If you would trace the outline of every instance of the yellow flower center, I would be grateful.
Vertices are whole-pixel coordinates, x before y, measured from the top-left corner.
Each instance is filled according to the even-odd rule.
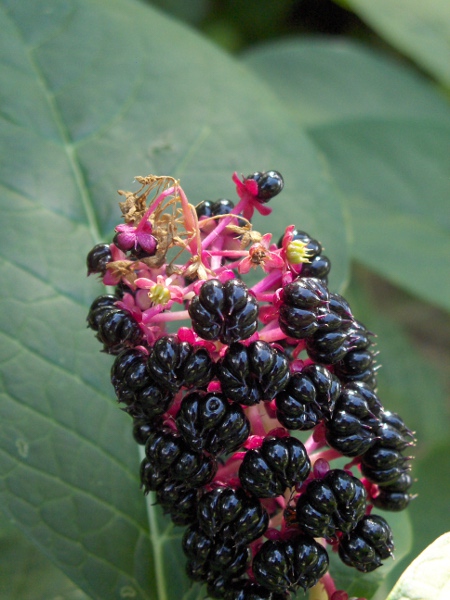
[[[294,264],[307,263],[311,261],[309,261],[310,251],[306,249],[307,244],[299,240],[294,240],[288,245],[286,253],[289,263]]]
[[[171,297],[170,290],[162,284],[157,284],[150,288],[148,295],[151,301],[155,304],[164,305],[168,303]]]

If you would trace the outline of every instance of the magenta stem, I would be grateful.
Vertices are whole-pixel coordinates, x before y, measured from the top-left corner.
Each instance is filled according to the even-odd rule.
[[[319,449],[324,447],[325,443],[322,441],[315,441],[313,435],[311,435],[304,443],[305,448],[310,456],[314,452]]]
[[[322,583],[329,598],[331,598],[333,594],[336,590],[336,586],[333,579],[328,571],[320,580],[320,583]]]
[[[260,411],[260,405],[258,404],[248,408],[247,412],[247,416],[250,422],[253,434],[260,436],[266,436],[266,431],[264,425],[262,421],[262,414]]]
[[[308,452],[310,459],[312,463],[319,459],[320,458],[325,460],[329,462],[336,459],[341,458],[342,458],[342,454],[338,451],[334,449],[330,449],[319,452],[318,452],[314,454],[309,454],[309,452]]]
[[[231,457],[226,463],[219,468],[216,475],[214,479],[217,480],[228,479],[229,477],[236,476],[238,471],[238,467],[242,460],[243,459],[235,459]]]
[[[278,327],[271,329],[266,331],[262,330],[258,333],[259,340],[261,340],[269,343],[272,342],[278,341],[287,337],[287,335],[282,332],[282,330]]]
[[[175,321],[180,320],[186,320],[190,319],[188,309],[183,311],[168,312],[164,312],[154,315],[151,319],[151,323]]]
[[[167,196],[172,195],[175,191],[175,186],[171,186],[171,187],[161,193],[157,197],[152,203],[142,218],[137,227],[136,230],[139,231],[144,227],[146,222],[147,222],[149,217]]]
[[[279,270],[273,270],[263,279],[252,287],[251,291],[256,294],[266,291],[272,287],[280,281],[282,276]]]
[[[220,221],[218,225],[206,236],[202,243],[203,250],[205,250],[220,234],[230,222],[238,216],[240,212],[244,210],[248,202],[246,198],[240,200],[240,201],[230,214],[230,216]]]

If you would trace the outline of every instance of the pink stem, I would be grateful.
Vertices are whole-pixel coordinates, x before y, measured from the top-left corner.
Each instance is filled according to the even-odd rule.
[[[238,469],[242,459],[234,459],[231,457],[226,463],[219,468],[216,475],[214,479],[217,480],[225,480],[233,476],[237,475]]]
[[[328,571],[320,580],[320,583],[322,583],[329,598],[331,598],[332,594],[336,591],[336,586],[333,579]]]
[[[151,318],[152,323],[165,322],[181,320],[189,320],[190,318],[188,310],[183,311],[167,312],[163,312],[155,315]]]
[[[220,220],[219,224],[206,236],[202,243],[203,250],[205,250],[220,234],[231,221],[238,216],[241,211],[247,206],[248,200],[244,198],[240,201],[227,218]]]
[[[262,293],[254,292],[255,295],[257,300],[261,302],[265,302],[272,303],[274,295],[274,292]]]
[[[262,421],[262,414],[260,411],[259,404],[249,407],[247,412],[247,416],[251,424],[252,431],[254,435],[262,436],[266,436],[266,431],[264,425]]]
[[[311,435],[304,443],[304,445],[308,453],[308,455],[310,455],[315,451],[325,446],[325,443],[322,441],[315,441],[313,435]]]
[[[266,277],[252,287],[251,290],[256,294],[267,290],[274,286],[280,280],[282,276],[279,270],[275,269],[269,273]]]
[[[143,216],[136,229],[137,232],[144,228],[145,224],[148,220],[149,217],[167,196],[172,195],[175,191],[175,186],[171,186],[171,187],[159,194],[156,199],[152,202],[150,206]]]
[[[278,327],[272,329],[267,331],[261,330],[258,335],[259,340],[265,341],[269,343],[272,342],[278,341],[287,337],[287,335],[282,332],[282,330]]]
[[[334,449],[330,449],[320,452],[315,453],[317,454],[309,454],[310,459],[312,463],[321,458],[329,462],[336,459],[341,458],[342,458],[342,454],[338,451]]]

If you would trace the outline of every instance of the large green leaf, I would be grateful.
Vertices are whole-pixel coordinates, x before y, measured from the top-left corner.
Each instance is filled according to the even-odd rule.
[[[450,87],[450,6],[447,0],[428,0],[424,2],[420,0],[378,0],[374,2],[370,0],[346,0],[347,4],[366,22],[401,51],[413,59],[424,69]]]
[[[292,114],[300,123],[308,126],[338,123],[370,118],[380,118],[431,117],[450,121],[450,111],[447,103],[426,80],[413,69],[366,45],[343,38],[336,39],[317,36],[279,41],[257,46],[246,52],[244,56],[245,63],[255,69],[261,76],[266,77]]]
[[[387,599],[388,600],[446,600],[450,594],[450,533],[446,533],[433,542],[406,570],[392,590]]]
[[[329,162],[332,174],[346,198],[353,236],[352,255],[372,269],[423,298],[448,309],[450,305],[450,285],[448,277],[448,261],[450,246],[450,222],[447,207],[450,194],[450,111],[432,86],[406,70],[403,75],[399,67],[373,54],[373,58],[356,46],[333,44],[325,51],[320,48],[314,60],[317,43],[313,41],[300,43],[294,41],[281,45],[268,45],[247,55],[247,63],[270,82],[274,81],[292,115],[299,122],[312,122],[309,131]],[[319,73],[321,84],[307,86],[308,80],[319,79]],[[332,107],[336,97],[338,106]]]
[[[180,534],[139,491],[139,456],[131,435],[128,417],[117,408],[108,379],[111,358],[99,353],[99,347],[85,326],[86,309],[101,287],[85,278],[84,257],[93,244],[109,235],[118,220],[116,188],[130,188],[134,175],[151,173],[179,176],[191,202],[233,195],[230,177],[234,168],[245,173],[274,167],[282,172],[287,183],[281,200],[274,202],[273,218],[257,225],[278,234],[292,221],[321,239],[334,263],[334,287],[344,283],[348,266],[345,226],[338,197],[314,146],[295,124],[283,115],[283,107],[271,91],[250,72],[198,37],[140,3],[129,0],[40,0],[32,3],[1,0],[0,76],[1,84],[0,142],[4,151],[0,169],[2,202],[0,371],[1,375],[0,506],[33,542],[92,598],[179,599],[200,596],[183,574]]]
[[[391,122],[370,120],[364,122],[316,128],[313,133],[314,139],[330,161],[332,172],[347,197],[354,238],[353,256],[377,272],[431,303],[450,309],[450,281],[448,277],[450,250],[450,216],[448,211],[450,159],[450,124],[416,120]]]
[[[46,600],[60,598],[67,600],[88,600],[88,597],[41,553],[36,551],[35,546],[25,538],[17,528],[3,520],[0,526],[0,553],[1,557],[0,566],[0,598],[7,600]]]

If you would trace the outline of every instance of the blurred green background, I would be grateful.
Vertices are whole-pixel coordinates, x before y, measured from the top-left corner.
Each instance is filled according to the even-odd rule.
[[[351,232],[351,273],[339,272],[339,289],[349,297],[355,314],[378,335],[380,396],[390,410],[398,411],[418,435],[413,474],[418,480],[413,490],[418,496],[409,509],[413,533],[411,552],[394,567],[376,598],[382,599],[408,563],[440,534],[450,529],[449,509],[450,503],[450,406],[448,401],[450,386],[449,206],[450,102],[449,49],[450,10],[448,2],[433,0],[427,7],[429,20],[422,19],[420,2],[380,1],[377,11],[369,1],[333,2],[326,0],[228,0],[157,0],[147,3],[193,29],[255,71],[282,101],[291,118],[303,128],[319,150],[325,172],[330,175],[343,201]],[[58,550],[42,544],[40,553],[15,526],[6,521],[2,525],[0,540],[0,598],[28,600],[45,599],[81,600],[88,597],[44,556],[45,552],[54,560]],[[102,214],[102,235],[111,230],[111,219]],[[416,39],[412,34],[414,21],[424,24]],[[93,288],[79,294],[83,305]],[[12,571],[27,573],[27,578],[11,577]],[[393,158],[393,172],[388,169],[390,152]],[[412,11],[402,21],[405,9]],[[407,25],[411,18],[412,28],[408,34]],[[12,3],[4,1],[7,11]]]

